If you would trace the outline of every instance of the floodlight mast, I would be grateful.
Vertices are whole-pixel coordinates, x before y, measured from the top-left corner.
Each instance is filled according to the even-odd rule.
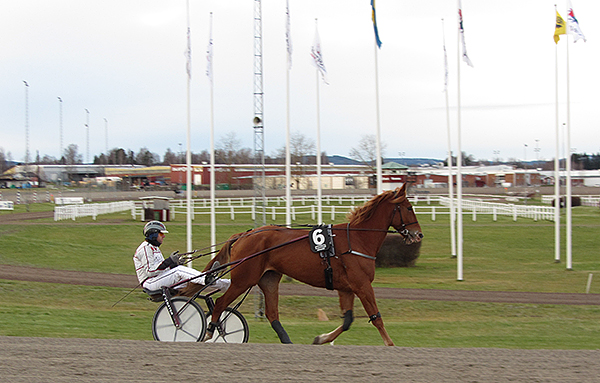
[[[255,227],[266,225],[266,199],[265,190],[266,186],[265,175],[264,135],[263,100],[263,78],[262,71],[263,67],[262,58],[262,13],[261,0],[255,0],[254,17],[254,117],[253,121],[254,129],[254,175],[253,179],[255,208],[258,210],[255,216]]]

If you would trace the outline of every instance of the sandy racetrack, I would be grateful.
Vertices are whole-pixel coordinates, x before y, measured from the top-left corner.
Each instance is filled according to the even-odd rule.
[[[330,346],[259,344],[230,345],[195,343],[190,344],[121,340],[0,337],[0,380],[8,382],[162,382],[212,380],[223,382],[305,382],[309,381],[336,382],[590,382],[600,380],[600,350],[517,350],[495,349],[441,349],[370,346]],[[377,299],[418,299],[600,305],[600,294],[558,294],[421,290],[376,288]],[[0,265],[0,279],[38,280],[42,282],[129,287],[134,287],[137,282],[132,275],[89,273]],[[283,295],[337,295],[333,292],[300,284],[281,284]]]
[[[600,350],[565,351],[555,350],[453,349],[406,348],[377,346],[328,346],[261,344],[164,343],[149,341],[0,337],[0,375],[5,382],[151,382],[207,381],[230,382],[510,382],[597,382],[600,369]]]

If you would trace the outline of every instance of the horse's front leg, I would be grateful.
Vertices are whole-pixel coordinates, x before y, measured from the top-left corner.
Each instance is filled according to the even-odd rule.
[[[373,324],[378,330],[386,346],[395,346],[385,327],[379,311],[377,307],[374,291],[370,284],[363,284],[359,289],[355,290],[355,293],[359,298],[366,312],[369,317],[369,322],[372,322]]]
[[[355,296],[353,292],[343,291],[338,291],[339,301],[341,310],[344,315],[343,320],[343,324],[331,332],[320,335],[314,338],[313,344],[319,345],[331,342],[337,338],[344,331],[348,330],[353,320],[353,312],[354,296]]]
[[[267,271],[262,276],[258,284],[263,292],[265,299],[265,314],[273,329],[277,334],[281,343],[288,344],[292,343],[287,333],[279,321],[278,302],[279,294],[278,290],[280,281],[283,275],[274,271]]]

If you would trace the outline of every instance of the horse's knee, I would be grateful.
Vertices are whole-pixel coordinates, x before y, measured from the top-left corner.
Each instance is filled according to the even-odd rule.
[[[344,313],[344,318],[342,327],[342,331],[347,331],[350,327],[353,321],[353,314],[352,310],[349,310]]]
[[[271,325],[274,330],[277,334],[281,342],[282,343],[286,344],[290,344],[292,343],[287,333],[284,329],[279,320],[275,320],[271,322]]]

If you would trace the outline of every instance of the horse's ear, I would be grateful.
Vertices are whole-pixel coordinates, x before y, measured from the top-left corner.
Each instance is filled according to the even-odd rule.
[[[400,189],[399,188],[399,192],[405,195],[406,195],[407,183],[404,183]]]

